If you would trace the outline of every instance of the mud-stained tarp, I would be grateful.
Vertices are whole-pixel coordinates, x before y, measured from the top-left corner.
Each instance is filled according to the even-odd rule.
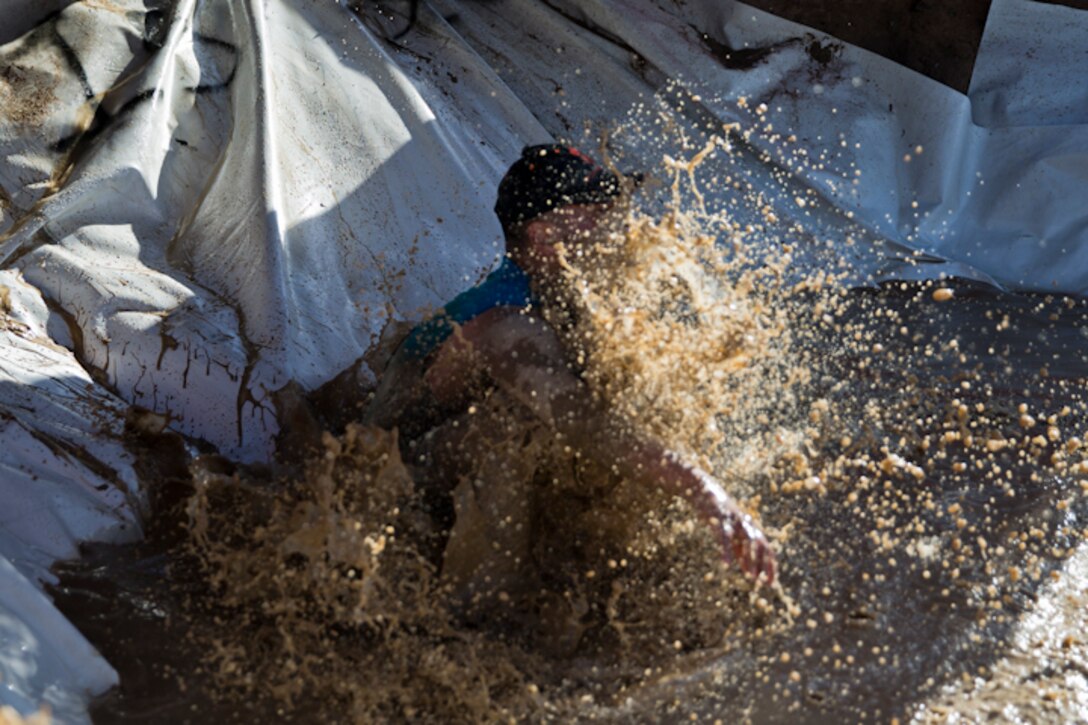
[[[453,2],[421,3],[417,24],[404,36],[406,4],[380,3],[363,11],[329,0],[4,2],[0,52],[0,260],[11,295],[3,335],[3,497],[0,551],[29,582],[41,580],[50,561],[75,554],[78,541],[136,535],[139,504],[129,456],[117,440],[129,405],[160,415],[176,430],[242,461],[267,461],[280,426],[275,393],[292,383],[311,391],[363,358],[390,321],[415,320],[479,278],[500,254],[501,234],[490,210],[496,181],[523,144],[564,137],[595,149],[602,132],[611,132],[618,161],[668,178],[661,159],[672,143],[634,132],[646,107],[662,108],[680,127],[718,130],[731,121],[760,133],[733,133],[748,182],[764,190],[784,229],[803,227],[802,239],[824,240],[852,265],[854,283],[956,274],[1023,290],[1082,292],[1088,285],[1088,229],[1083,192],[1088,175],[1087,76],[1082,73],[1088,12],[1020,0],[995,0],[967,97],[826,35],[734,2]],[[27,668],[25,695],[4,675],[4,696],[22,708],[45,693],[48,668]],[[815,161],[797,165],[781,153],[776,130]],[[99,662],[85,670],[101,673],[74,690],[101,690],[110,678]],[[703,190],[723,204],[733,191],[725,186]]]
[[[122,542],[140,539],[146,506],[135,475],[133,458],[121,443],[127,405],[92,379],[69,350],[53,341],[64,333],[43,323],[51,317],[40,294],[12,270],[0,271],[0,441],[0,618],[0,701],[28,714],[47,701],[55,717],[76,723],[86,718],[84,710],[87,697],[116,683],[116,673],[63,617],[41,591],[42,584],[56,580],[48,570],[54,561],[78,556],[80,543],[89,540]]]

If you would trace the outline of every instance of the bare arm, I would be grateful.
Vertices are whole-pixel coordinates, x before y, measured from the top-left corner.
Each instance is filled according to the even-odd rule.
[[[540,319],[509,308],[497,308],[465,325],[456,343],[465,354],[450,358],[449,366],[437,376],[446,382],[466,373],[453,360],[473,360],[475,365],[483,364],[493,381],[587,454],[617,467],[622,475],[686,499],[705,522],[712,526],[722,548],[723,558],[755,578],[773,582],[776,570],[775,556],[762,531],[749,515],[743,512],[712,475],[683,461],[679,456],[660,445],[619,430],[594,400],[586,384],[568,369],[563,347],[552,329]]]

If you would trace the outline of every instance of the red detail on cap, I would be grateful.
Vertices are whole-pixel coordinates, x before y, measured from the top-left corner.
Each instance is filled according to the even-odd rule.
[[[566,147],[567,152],[571,155],[591,165],[596,166],[596,162],[585,154],[576,148],[572,147]]]

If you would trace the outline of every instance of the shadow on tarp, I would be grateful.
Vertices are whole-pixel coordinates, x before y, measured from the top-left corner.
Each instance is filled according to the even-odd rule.
[[[492,188],[508,144],[516,155],[516,129],[503,127],[506,135],[481,146],[478,129],[445,122],[445,106],[433,114],[384,54],[384,45],[360,32],[346,8],[311,9],[329,37],[303,46],[323,51],[330,83],[347,79],[373,94],[382,91],[382,105],[365,124],[350,115],[362,101],[346,92],[339,98],[321,88],[326,75],[284,70],[291,49],[272,48],[275,37],[254,39],[240,20],[231,26],[223,4],[198,4],[189,26],[168,29],[191,43],[191,58],[146,50],[132,57],[141,70],[105,94],[88,126],[61,140],[55,175],[65,183],[38,208],[27,211],[3,251],[70,321],[83,363],[102,370],[123,399],[173,417],[176,428],[250,461],[268,455],[276,426],[268,393],[292,381],[315,388],[360,358],[377,338],[388,315],[416,318],[466,287],[498,256],[501,235],[490,209]],[[282,93],[292,102],[260,108],[263,69],[297,84]],[[347,54],[335,39],[350,38],[364,48]],[[275,117],[277,124],[263,125],[261,111]]]

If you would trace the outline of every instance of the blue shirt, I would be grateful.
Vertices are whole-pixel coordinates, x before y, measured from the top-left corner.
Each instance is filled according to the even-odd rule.
[[[511,259],[504,257],[502,263],[483,282],[459,295],[429,320],[416,326],[405,339],[397,353],[419,361],[436,349],[453,333],[455,326],[463,324],[491,309],[501,306],[528,307],[536,302],[529,287],[529,278]]]

